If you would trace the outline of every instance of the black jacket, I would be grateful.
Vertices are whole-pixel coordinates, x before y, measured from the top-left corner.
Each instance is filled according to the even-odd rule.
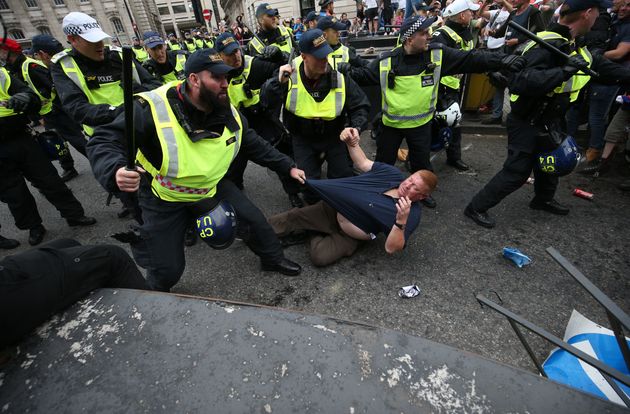
[[[541,12],[535,7],[530,4],[524,13],[528,13],[527,19],[527,23],[524,27],[530,31],[536,33],[545,30],[545,24]],[[514,38],[518,39],[518,45],[511,47],[506,47],[506,52],[510,53],[514,53],[519,46],[522,45],[528,41],[528,37],[513,29],[508,30],[512,33],[508,38],[506,35],[506,40]],[[501,37],[505,35],[509,28],[508,23],[513,19],[517,12],[516,8],[510,13],[508,18],[502,26],[497,29],[494,37]]]
[[[30,87],[15,76],[10,73],[11,81],[8,91],[9,95],[12,96],[18,93],[25,93],[29,95],[31,99],[28,107],[25,113],[21,113],[13,116],[0,118],[0,142],[4,139],[13,138],[10,132],[17,131],[24,131],[26,126],[30,121],[27,115],[31,114],[35,114],[40,110],[41,104],[39,97],[32,91]]]
[[[354,47],[348,46],[349,58],[349,62],[348,62],[351,66],[362,67],[369,65],[369,61],[357,55],[356,50]],[[336,45],[331,45],[331,47],[334,51],[340,48],[343,44],[339,43]]]
[[[163,76],[169,74],[175,70],[177,60],[177,56],[181,54],[188,57],[190,53],[185,50],[181,50],[175,51],[169,50],[165,53],[167,58],[165,64],[160,64],[152,58],[149,58],[142,63],[142,66],[152,75],[163,84]]]
[[[122,110],[122,105],[118,108],[113,108],[106,104],[100,104],[96,105],[90,104],[86,95],[65,73],[59,62],[51,65],[50,69],[53,81],[65,112],[73,119],[80,123],[90,126],[98,126],[113,121]],[[84,76],[106,77],[114,81],[121,80],[122,74],[122,59],[119,52],[106,48],[104,62],[93,61],[81,55],[74,49],[67,53],[73,56]],[[134,64],[140,78],[141,85],[134,83],[134,93],[151,90],[162,85],[134,59]]]
[[[552,97],[547,97],[547,94],[559,86],[567,79],[562,69],[565,63],[565,59],[541,47],[534,47],[524,54],[528,64],[524,70],[513,75],[509,85],[510,93],[519,95],[519,99],[511,105],[513,115],[525,120],[532,120],[547,125],[556,123],[564,116],[569,105],[569,94],[556,94]],[[630,69],[610,61],[601,55],[593,55],[592,69],[601,75],[596,81],[605,84],[630,84]],[[568,27],[558,24],[553,24],[546,30],[558,33],[566,39],[571,39],[571,35]],[[567,53],[571,53],[570,44],[561,40],[550,41],[550,43]]]
[[[101,185],[108,191],[116,191],[115,174],[118,169],[126,165],[126,153],[127,149],[124,136],[125,122],[124,114],[120,114],[113,122],[96,128],[94,134],[87,145],[87,153],[95,176]],[[225,126],[236,129],[236,122],[229,108],[220,108],[210,113],[201,112],[191,103],[186,95],[184,82],[180,88],[181,96],[175,88],[171,88],[167,93],[168,99],[171,106],[180,108],[183,119],[180,119],[180,124],[187,123],[196,134],[191,137],[192,140],[207,139],[213,133],[221,134]],[[288,175],[290,170],[294,165],[293,160],[278,151],[249,128],[245,117],[241,117],[243,129],[240,151],[244,151],[248,159],[284,175]],[[137,98],[134,107],[134,120],[136,145],[154,166],[162,165],[162,152],[150,107],[148,103]]]
[[[350,77],[344,75],[346,94],[345,103],[341,116],[331,121],[301,119],[285,109],[283,119],[288,130],[294,135],[318,140],[327,139],[334,139],[338,140],[339,134],[346,125],[352,127],[363,130],[367,124],[370,104],[365,94]],[[274,113],[286,101],[288,90],[288,83],[281,84],[278,79],[278,70],[265,84],[261,91],[261,105]],[[307,82],[304,86],[317,102],[323,101],[331,90],[333,71],[329,65],[329,72],[321,78],[314,86]],[[304,65],[300,65],[300,76],[302,80],[306,79],[304,72]]]

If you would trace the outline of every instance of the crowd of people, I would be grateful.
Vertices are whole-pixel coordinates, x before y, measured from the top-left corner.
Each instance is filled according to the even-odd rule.
[[[5,175],[0,185],[0,200],[8,205],[18,228],[29,231],[29,244],[40,245],[46,232],[25,179],[29,180],[59,211],[70,226],[92,226],[97,220],[88,216],[65,183],[77,175],[63,140],[87,157],[98,183],[125,206],[119,216],[132,216],[138,225],[119,239],[129,243],[136,263],[146,270],[146,287],[169,292],[185,271],[184,249],[201,238],[213,248],[227,248],[237,234],[260,259],[261,269],[296,277],[302,267],[284,256],[283,246],[308,242],[312,264],[323,267],[355,253],[358,246],[384,233],[386,253],[400,252],[419,225],[422,206],[435,209],[437,202],[431,195],[438,182],[429,154],[444,149],[448,166],[464,172],[470,168],[461,155],[461,99],[464,73],[488,73],[497,88],[493,111],[486,123],[503,123],[503,89],[508,88],[512,111],[507,115],[508,156],[501,170],[472,198],[463,213],[479,225],[490,228],[496,223],[487,211],[524,184],[533,172],[536,191],[529,208],[563,215],[570,211],[554,199],[559,177],[574,171],[580,154],[571,135],[580,122],[578,105],[588,103],[591,138],[585,152],[588,162],[585,173],[603,173],[616,149],[627,138],[630,73],[629,0],[617,0],[609,9],[604,0],[567,0],[560,5],[543,2],[531,6],[527,0],[497,0],[480,4],[465,0],[417,4],[400,13],[400,3],[366,1],[364,13],[370,35],[388,28],[397,33],[397,46],[372,61],[361,57],[341,40],[354,26],[345,15],[336,19],[333,0],[320,0],[321,10],[299,19],[283,21],[274,7],[264,2],[256,7],[257,30],[246,43],[240,20],[214,37],[197,30],[184,35],[184,40],[150,31],[134,41],[132,71],[135,147],[127,141],[122,52],[92,17],[80,12],[69,13],[62,22],[68,48],[48,34],[33,37],[30,58],[15,40],[0,41],[0,167]],[[250,160],[276,172],[292,210],[267,218],[245,193],[244,172]],[[567,54],[553,53],[507,25],[508,20],[516,22]],[[358,144],[370,121],[377,149],[374,161],[368,158]],[[58,140],[34,141],[31,126],[35,122],[55,134]],[[61,177],[45,154],[51,144],[61,160]],[[380,102],[370,102],[360,85],[380,88]],[[405,177],[395,165],[397,158],[407,159],[411,174]],[[617,96],[622,103],[608,129],[606,123]],[[18,241],[0,237],[0,249],[17,248]],[[19,255],[1,262],[4,273],[19,261]],[[373,105],[380,109],[378,119],[367,119]],[[589,69],[599,74],[591,80]],[[403,140],[409,149],[400,152]]]

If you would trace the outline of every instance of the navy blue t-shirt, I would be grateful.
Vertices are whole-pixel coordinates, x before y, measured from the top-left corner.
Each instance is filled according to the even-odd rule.
[[[608,50],[616,49],[620,43],[626,42],[630,42],[630,18],[627,18],[621,21],[617,21],[612,24],[614,33],[609,46]],[[616,62],[626,66],[630,66],[630,57],[626,56],[620,61]]]
[[[396,205],[397,199],[382,194],[390,189],[398,187],[405,177],[398,169],[390,165],[375,161],[371,170],[358,176],[345,178],[324,180],[306,180],[306,184],[318,194],[322,199],[356,226],[373,237],[381,233],[388,235],[395,221],[397,212]],[[411,234],[419,225],[421,214],[421,209],[418,202],[413,201],[405,228],[405,240],[408,240]]]

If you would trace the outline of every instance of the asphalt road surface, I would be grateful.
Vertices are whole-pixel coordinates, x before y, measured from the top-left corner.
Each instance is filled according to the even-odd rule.
[[[503,305],[561,337],[572,310],[576,309],[598,323],[608,326],[605,314],[588,294],[546,254],[545,248],[553,246],[572,262],[626,312],[630,311],[630,232],[630,195],[617,190],[616,186],[630,171],[622,161],[617,162],[618,172],[594,180],[575,174],[561,179],[556,199],[572,208],[569,216],[559,217],[529,209],[527,205],[533,194],[533,185],[526,185],[490,212],[497,219],[497,228],[490,230],[479,227],[461,214],[468,201],[494,174],[504,162],[506,138],[501,136],[486,137],[470,135],[464,137],[463,159],[474,167],[472,171],[461,173],[445,165],[444,154],[437,157],[433,164],[440,181],[434,196],[438,204],[435,210],[424,209],[421,224],[403,253],[390,256],[384,252],[384,237],[362,247],[354,256],[326,268],[316,268],[310,264],[306,245],[292,246],[286,250],[287,257],[303,265],[303,272],[298,278],[260,271],[258,258],[238,240],[229,250],[213,251],[201,242],[186,250],[187,268],[174,292],[268,305],[360,321],[417,335],[533,371],[534,367],[506,320],[489,309],[482,309],[475,299],[476,293],[494,291],[503,299]],[[120,205],[105,206],[106,194],[93,178],[87,161],[74,152],[80,176],[68,183],[89,214],[98,218],[98,224],[88,228],[70,228],[51,205],[37,191],[33,190],[48,233],[45,240],[70,236],[84,243],[118,243],[108,235],[125,229],[129,222],[115,217]],[[246,172],[246,194],[268,215],[281,212],[290,206],[275,174],[251,163]],[[18,239],[22,244],[15,252],[28,248],[28,232],[16,230],[6,204],[0,210],[1,235]],[[502,257],[501,250],[507,246],[518,248],[533,259],[533,264],[521,269]],[[414,299],[400,299],[397,294],[400,287],[416,283],[422,292]],[[552,347],[539,339],[528,335],[539,358],[545,359]],[[577,187],[593,192],[596,199],[589,201],[572,196],[572,190]],[[362,144],[369,156],[374,157],[374,144],[365,133]]]

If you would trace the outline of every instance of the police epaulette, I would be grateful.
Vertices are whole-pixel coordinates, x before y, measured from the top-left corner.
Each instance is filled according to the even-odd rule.
[[[143,108],[147,107],[149,104],[149,102],[141,96],[136,95],[135,99],[141,106]]]
[[[70,49],[66,49],[54,55],[51,59],[52,63],[56,63],[62,58],[69,55],[69,53]]]
[[[429,46],[429,50],[439,49],[443,49],[445,45],[442,43],[430,43]]]

